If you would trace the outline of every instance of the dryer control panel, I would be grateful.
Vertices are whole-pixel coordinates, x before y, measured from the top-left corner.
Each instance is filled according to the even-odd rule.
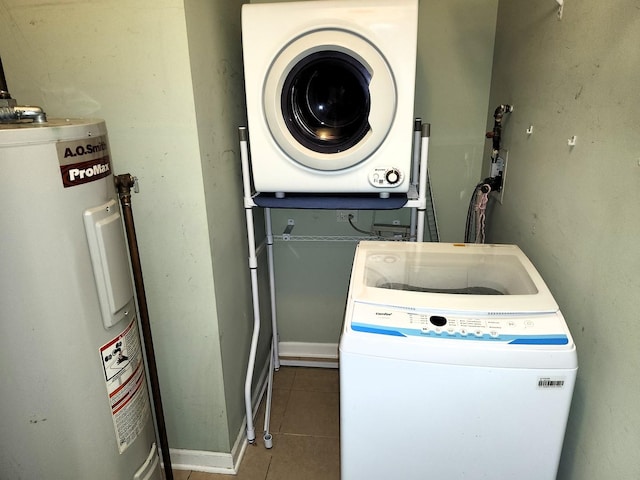
[[[369,174],[369,181],[373,186],[383,188],[396,187],[403,183],[404,175],[400,169],[395,167],[381,167],[372,169]]]
[[[570,343],[564,320],[560,312],[522,313],[479,314],[431,312],[427,310],[396,306],[375,304],[355,301],[351,324],[351,330],[359,332],[400,337],[418,337],[449,340],[486,341],[512,344],[565,345]]]

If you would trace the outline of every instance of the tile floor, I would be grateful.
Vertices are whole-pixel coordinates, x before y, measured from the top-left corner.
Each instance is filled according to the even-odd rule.
[[[238,472],[237,476],[184,471],[174,471],[174,480],[335,480],[340,480],[339,457],[339,374],[337,369],[294,367],[282,367],[274,375],[274,382],[271,424],[271,432],[273,436],[273,448],[269,450],[264,448],[262,437],[264,417],[264,405],[260,406],[255,422],[257,440],[255,445],[247,447]]]

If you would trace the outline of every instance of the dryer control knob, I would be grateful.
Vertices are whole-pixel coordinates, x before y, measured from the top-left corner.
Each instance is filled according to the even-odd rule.
[[[387,170],[385,177],[388,183],[391,184],[395,184],[399,181],[401,177],[400,172],[396,169],[392,169],[388,171]]]

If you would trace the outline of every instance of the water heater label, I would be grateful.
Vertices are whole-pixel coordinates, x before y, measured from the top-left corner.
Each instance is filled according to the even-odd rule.
[[[140,340],[135,317],[128,326],[116,337],[100,348],[100,352],[107,389],[119,451],[121,455],[134,441],[144,428],[150,418],[150,406]]]
[[[58,142],[56,146],[61,172],[63,185],[66,188],[91,182],[105,177],[111,174],[111,168],[107,136],[103,135],[86,140],[75,140]]]

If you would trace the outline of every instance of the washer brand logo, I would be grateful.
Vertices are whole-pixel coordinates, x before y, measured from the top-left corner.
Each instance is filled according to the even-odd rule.
[[[108,143],[106,135],[102,135],[94,138],[89,142],[85,139],[60,142],[56,145],[61,172],[63,185],[66,188],[98,180],[111,174],[111,169]]]

